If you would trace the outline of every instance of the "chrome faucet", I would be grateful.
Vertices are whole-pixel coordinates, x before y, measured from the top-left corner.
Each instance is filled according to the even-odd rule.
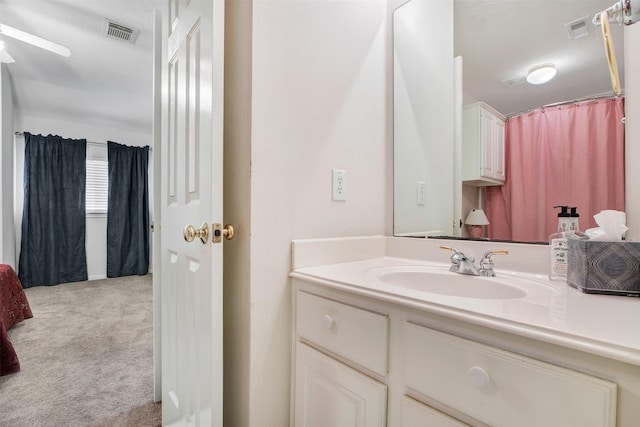
[[[441,249],[450,250],[452,253],[450,257],[451,264],[450,271],[455,272],[461,274],[473,275],[477,276],[480,275],[479,270],[474,263],[476,259],[472,257],[468,257],[463,253],[454,248],[446,246],[440,246]]]
[[[446,246],[440,246],[441,249],[450,250],[452,253],[450,257],[451,264],[450,271],[461,274],[478,276],[495,277],[495,273],[493,269],[494,265],[491,255],[501,255],[508,254],[508,250],[504,249],[498,249],[485,252],[480,262],[478,268],[475,264],[475,258],[471,257],[468,257],[463,253],[454,248]]]

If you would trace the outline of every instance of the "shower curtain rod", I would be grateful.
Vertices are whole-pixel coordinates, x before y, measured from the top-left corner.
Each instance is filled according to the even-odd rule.
[[[580,98],[571,100],[558,102],[544,105],[512,114],[506,115],[507,118],[510,118],[525,114],[530,113],[539,109],[543,108],[547,108],[560,106],[583,102],[593,101],[603,99],[608,99],[613,98],[624,97],[624,91],[620,95],[616,96],[612,94],[603,95]]]
[[[87,144],[98,146],[106,146],[107,144],[107,142],[101,142],[87,141]],[[17,130],[14,134],[18,137],[23,137],[23,133],[18,131]],[[153,147],[150,147],[149,145],[149,151],[153,151]]]

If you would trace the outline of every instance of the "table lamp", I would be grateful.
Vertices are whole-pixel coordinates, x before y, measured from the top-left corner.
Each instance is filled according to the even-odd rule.
[[[473,208],[469,213],[465,221],[469,234],[474,238],[481,238],[483,234],[483,226],[490,224],[487,217],[482,209],[477,209]]]

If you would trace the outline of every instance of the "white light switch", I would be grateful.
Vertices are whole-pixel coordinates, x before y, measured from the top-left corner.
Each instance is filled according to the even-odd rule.
[[[332,200],[337,201],[346,201],[347,189],[347,173],[345,170],[333,169],[332,172]]]
[[[418,181],[416,186],[417,190],[417,205],[420,206],[425,206],[426,200],[426,186],[425,182]]]

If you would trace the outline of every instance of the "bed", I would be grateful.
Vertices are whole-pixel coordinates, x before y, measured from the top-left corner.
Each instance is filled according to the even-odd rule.
[[[20,366],[19,361],[14,348],[8,337],[7,330],[25,319],[33,317],[26,295],[20,282],[14,270],[10,265],[0,264],[0,376],[11,374],[20,371]]]

